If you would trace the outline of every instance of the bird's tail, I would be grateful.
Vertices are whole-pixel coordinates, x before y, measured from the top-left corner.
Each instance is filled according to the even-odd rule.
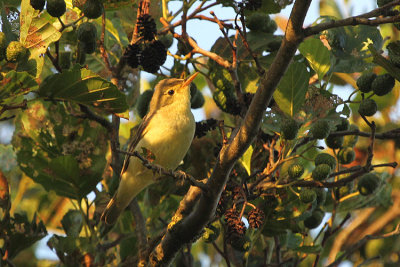
[[[114,225],[125,207],[123,208],[119,207],[119,205],[117,205],[116,199],[116,195],[114,195],[114,196],[109,202],[107,206],[103,212],[101,216],[101,220],[105,222],[105,224],[110,225]]]

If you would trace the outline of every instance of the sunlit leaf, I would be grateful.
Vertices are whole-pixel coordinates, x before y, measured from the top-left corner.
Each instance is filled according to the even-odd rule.
[[[318,39],[313,38],[309,38],[300,44],[299,49],[300,53],[308,60],[312,69],[317,73],[320,80],[322,80],[325,74],[329,71],[330,67],[330,52],[327,47],[324,46],[322,42]]]
[[[280,109],[284,112],[290,116],[293,116],[300,108],[304,102],[306,93],[308,88],[309,74],[304,64],[296,62],[293,62],[290,66],[278,85],[277,89],[274,93],[274,98]]]
[[[39,77],[43,67],[44,61],[43,55],[46,53],[47,49],[50,44],[59,40],[61,36],[61,34],[58,29],[53,26],[53,23],[58,20],[52,17],[46,12],[37,17],[39,11],[33,9],[29,0],[22,0],[21,5],[21,14],[20,41],[25,47],[29,49],[30,54],[29,61],[34,61],[27,67],[29,72],[37,77]]]
[[[246,170],[248,175],[252,174],[251,173],[251,157],[253,153],[253,148],[254,147],[250,146],[243,155],[239,161],[240,161],[243,166]]]
[[[19,96],[24,95],[34,90],[38,90],[38,85],[34,78],[26,72],[22,72],[10,71],[0,82],[0,103],[8,102],[13,99]]]

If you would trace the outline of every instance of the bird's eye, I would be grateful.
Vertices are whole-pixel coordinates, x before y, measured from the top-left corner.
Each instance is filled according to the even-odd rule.
[[[168,93],[169,95],[173,95],[174,94],[174,90],[169,90]]]

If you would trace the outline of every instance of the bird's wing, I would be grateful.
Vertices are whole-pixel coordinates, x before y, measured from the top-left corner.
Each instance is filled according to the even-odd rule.
[[[136,147],[139,142],[143,137],[147,131],[147,127],[151,118],[154,114],[147,114],[143,119],[141,123],[138,128],[138,129],[136,133],[132,139],[127,151],[128,153],[132,153],[134,152]],[[124,161],[121,172],[121,175],[126,171],[129,165],[131,155],[127,154]]]

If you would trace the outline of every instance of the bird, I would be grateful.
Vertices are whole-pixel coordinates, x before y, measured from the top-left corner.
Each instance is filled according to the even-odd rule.
[[[175,170],[178,166],[187,152],[194,137],[195,129],[195,120],[191,111],[190,94],[190,85],[198,74],[198,71],[186,79],[169,78],[160,81],[155,87],[154,93],[149,104],[149,111],[143,119],[129,145],[128,152],[140,151],[144,148],[150,151],[156,157],[152,163],[162,166],[167,169]],[[155,182],[159,175],[155,174],[144,166],[141,160],[128,154],[127,154],[123,163],[120,178],[120,182],[116,192],[109,202],[102,214],[101,219],[107,225],[112,225],[116,223],[119,217],[133,199],[145,188]]]

